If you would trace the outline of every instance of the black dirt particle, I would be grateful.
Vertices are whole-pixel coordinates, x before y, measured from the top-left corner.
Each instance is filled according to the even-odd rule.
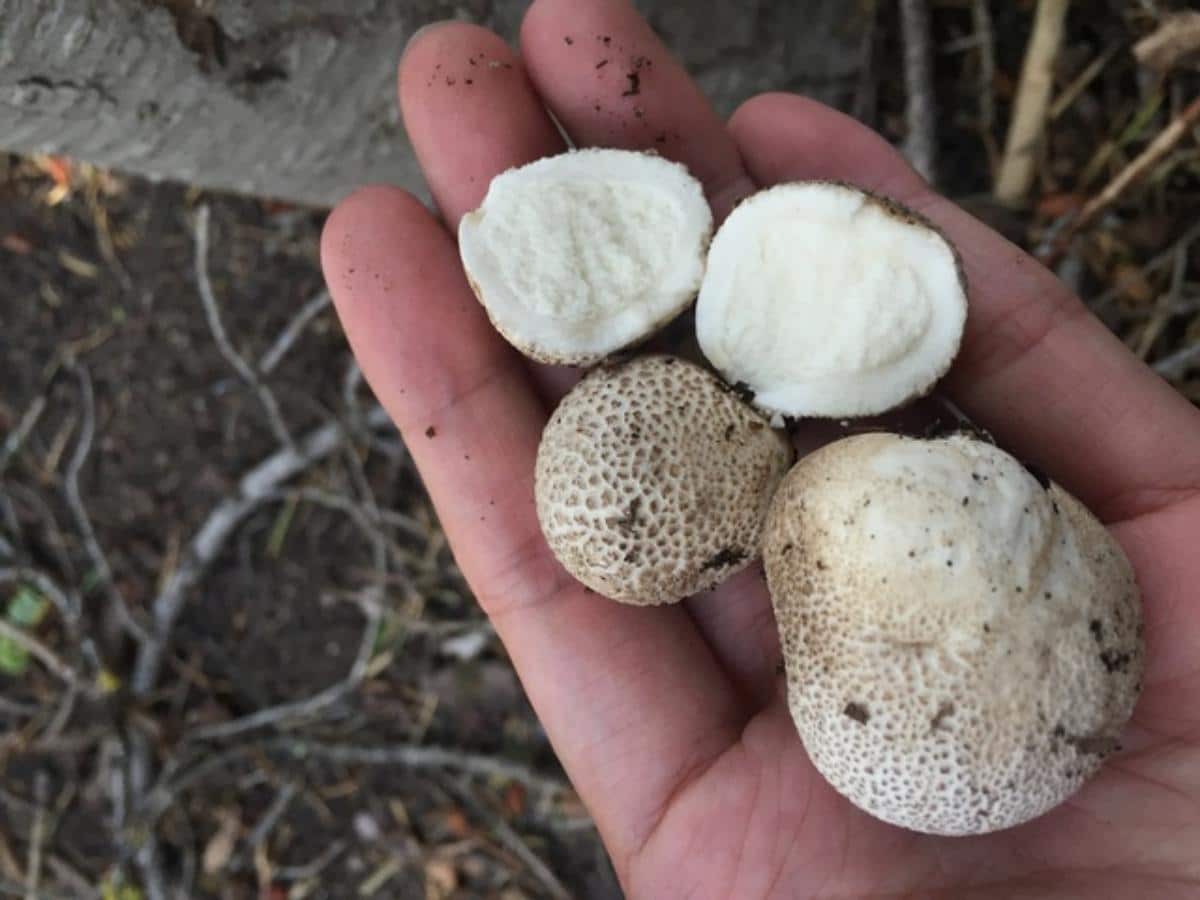
[[[617,522],[618,527],[626,531],[631,530],[636,526],[638,515],[642,501],[642,497],[635,497],[630,502],[625,516]]]
[[[794,548],[793,544],[789,542],[782,547],[780,553],[782,555],[786,555],[791,552]]]
[[[467,78],[463,80],[466,85],[470,85],[474,84],[473,79]]]
[[[437,433],[436,428],[432,425],[425,430],[425,436],[431,439],[435,437]]]
[[[965,507],[969,505],[970,499],[967,495],[962,498],[962,506]]]
[[[640,74],[636,71],[629,71],[625,76],[628,81],[628,86],[621,96],[625,97],[632,96],[640,95]]]
[[[569,36],[564,36],[563,40],[566,45],[570,46],[574,44],[574,39]]]
[[[593,107],[594,111],[598,112],[602,109],[601,105],[597,103]]]
[[[609,61],[608,59],[603,59],[595,64],[595,69],[600,69],[608,65]]]
[[[1036,479],[1043,489],[1048,490],[1052,484],[1046,473],[1034,464],[1028,461],[1022,460],[1022,464],[1031,475]]]
[[[654,137],[654,141],[657,143],[662,144],[666,143],[667,137],[665,133],[662,133]]]
[[[732,424],[728,424],[724,432],[724,439],[727,441],[731,439],[733,435],[736,427]]]
[[[955,707],[951,702],[941,704],[931,720],[931,730],[936,731],[940,729],[946,719],[954,713]]]
[[[707,571],[724,568],[736,565],[746,559],[748,555],[745,551],[732,547],[726,547],[710,558],[702,565],[701,570]]]
[[[1102,735],[1087,735],[1085,736],[1071,736],[1066,738],[1066,742],[1072,745],[1079,753],[1105,756],[1119,748],[1118,741],[1114,738]]]
[[[611,36],[605,35],[597,35],[597,39],[599,40],[606,46],[610,45],[612,40]]]
[[[1130,653],[1121,653],[1114,649],[1110,649],[1102,652],[1098,657],[1108,673],[1124,672],[1133,658]]]
[[[639,547],[636,544],[627,551],[623,558],[625,563],[635,563],[639,556]]]
[[[822,559],[816,560],[816,565],[817,569],[823,571],[828,568],[826,564]]]
[[[456,78],[448,77],[444,80],[447,86],[454,86],[457,82]]]
[[[744,403],[753,403],[756,395],[753,389],[745,381],[737,381],[732,386],[732,392],[736,394]]]
[[[843,714],[849,717],[860,724],[864,725],[868,723],[870,716],[868,711],[864,705],[854,702],[848,702],[843,710]]]
[[[1103,627],[1102,622],[1098,619],[1094,619],[1089,622],[1089,629],[1093,637],[1097,642],[1101,642],[1103,638]]]

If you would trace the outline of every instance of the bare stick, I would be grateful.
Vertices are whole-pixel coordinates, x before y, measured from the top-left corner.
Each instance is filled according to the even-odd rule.
[[[331,299],[327,291],[322,291],[302,306],[280,333],[272,345],[261,358],[257,368],[262,375],[269,375],[278,365],[303,333],[310,322],[330,305]]]
[[[248,731],[297,719],[309,718],[347,696],[361,683],[368,669],[382,618],[378,595],[363,600],[362,606],[366,620],[357,654],[349,672],[342,680],[303,700],[288,702],[254,712],[236,719],[198,729],[187,736],[185,740],[196,741],[230,737]]]
[[[38,900],[38,891],[41,873],[42,854],[46,831],[46,809],[48,786],[46,773],[39,769],[35,775],[34,784],[35,812],[29,842],[25,879],[25,900]]]
[[[5,471],[9,463],[19,450],[45,410],[47,402],[45,396],[41,395],[34,400],[14,429],[5,439],[0,449],[0,476]]]
[[[1118,199],[1123,192],[1147,174],[1175,148],[1200,121],[1200,97],[1196,97],[1152,142],[1103,188],[1099,194],[1087,203],[1074,223],[1074,232],[1085,228]]]
[[[132,690],[136,696],[144,696],[152,691],[157,680],[167,642],[189,592],[200,580],[220,552],[226,541],[243,519],[272,496],[278,487],[336,450],[342,443],[343,433],[339,423],[330,423],[312,431],[293,448],[283,448],[254,467],[240,480],[236,493],[217,504],[185,550],[181,563],[165,582],[152,607],[154,623],[153,638],[139,648],[132,678]],[[375,406],[364,418],[369,427],[380,427],[390,421],[381,407]]]
[[[133,616],[124,597],[115,584],[112,570],[106,555],[100,545],[80,493],[79,477],[92,449],[95,431],[95,408],[92,381],[86,368],[76,363],[75,372],[79,381],[82,411],[82,423],[79,439],[64,475],[63,490],[66,501],[83,541],[85,551],[123,626],[140,642],[145,642],[149,635]]]
[[[330,864],[335,858],[345,850],[346,846],[345,841],[335,840],[315,858],[307,863],[290,866],[280,866],[274,872],[276,880],[301,881],[314,877]]]
[[[1053,70],[1062,40],[1069,0],[1039,0],[1031,38],[1025,56],[1012,118],[993,193],[1000,203],[1017,205],[1023,202],[1034,180],[1036,169],[1037,152],[1043,137],[1047,108],[1053,86]]]
[[[294,782],[287,782],[280,789],[270,805],[250,832],[246,839],[248,846],[252,848],[256,848],[268,839],[299,790]]]
[[[43,664],[45,668],[66,684],[81,688],[85,687],[84,679],[69,665],[43,643],[22,629],[13,625],[0,617],[0,636],[18,645]]]
[[[488,810],[463,787],[451,781],[443,780],[444,786],[465,806],[479,818],[483,819],[501,845],[519,859],[529,872],[548,894],[556,900],[571,900],[571,896],[558,878],[501,817]]]
[[[971,5],[974,34],[979,52],[979,69],[977,75],[977,91],[980,134],[988,157],[989,166],[994,176],[998,154],[994,132],[996,118],[994,93],[995,85],[995,42],[993,25],[988,0],[971,0]]]
[[[200,728],[183,739],[193,741],[227,737],[257,728],[278,724],[287,720],[311,717],[351,693],[366,676],[380,631],[384,586],[388,573],[388,545],[385,537],[361,508],[344,498],[314,490],[302,490],[278,495],[270,499],[286,499],[294,497],[344,512],[360,530],[372,547],[375,577],[360,602],[365,620],[356,656],[347,675],[337,683],[305,699],[281,704],[229,721]]]
[[[208,271],[208,254],[210,209],[205,204],[197,210],[195,229],[195,271],[199,292],[210,330],[222,356],[238,375],[257,395],[277,440],[285,447],[294,449],[293,441],[273,394],[234,348],[223,325]]]
[[[1068,110],[1123,47],[1119,42],[1110,45],[1085,68],[1054,100],[1049,109],[1049,120],[1055,120]]]
[[[468,753],[449,748],[401,744],[378,747],[318,743],[305,740],[294,740],[286,745],[293,754],[300,757],[321,759],[330,762],[354,765],[381,765],[400,766],[415,769],[449,769],[480,777],[501,779],[520,782],[531,788],[549,795],[555,795],[567,790],[567,785],[557,779],[540,774],[523,765],[495,757]]]
[[[905,156],[913,166],[927,181],[934,182],[936,178],[937,135],[930,39],[930,18],[927,0],[901,0],[900,7],[903,42],[907,132],[903,148]]]

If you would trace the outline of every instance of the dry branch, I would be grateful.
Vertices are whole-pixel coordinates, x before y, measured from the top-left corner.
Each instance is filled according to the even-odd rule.
[[[244,518],[273,496],[280,486],[338,449],[345,437],[340,424],[335,422],[319,427],[298,442],[294,448],[283,448],[254,467],[242,477],[234,495],[223,500],[213,509],[184,552],[181,564],[168,578],[153,604],[153,637],[139,648],[132,679],[132,690],[136,696],[145,696],[154,688],[171,631],[190,590],[197,584],[220,552],[229,537]],[[364,417],[368,427],[377,428],[390,422],[382,407],[375,406]]]
[[[1152,142],[1103,188],[1099,194],[1087,203],[1073,224],[1073,230],[1078,231],[1085,228],[1118,199],[1122,193],[1150,172],[1200,123],[1200,97],[1196,97]]]
[[[301,307],[280,333],[273,344],[263,355],[257,368],[262,375],[269,375],[278,365],[294,345],[310,322],[330,305],[331,299],[327,291],[322,291]]]
[[[115,583],[111,566],[97,538],[79,489],[79,476],[91,452],[95,431],[95,408],[92,381],[86,368],[77,363],[74,368],[80,387],[82,422],[79,438],[64,475],[63,490],[65,499],[84,544],[85,551],[123,626],[140,642],[146,641],[149,635],[135,619],[123,595]]]
[[[210,331],[222,356],[238,375],[255,393],[266,414],[269,424],[279,443],[288,448],[293,448],[293,439],[284,421],[279,407],[272,392],[259,377],[257,372],[245,361],[232,345],[223,324],[208,270],[210,208],[206,204],[197,210],[194,238],[195,248],[195,273],[199,292]]]
[[[1017,205],[1023,202],[1033,182],[1036,170],[1037,154],[1043,135],[1048,105],[1053,85],[1054,66],[1062,40],[1069,0],[1039,0],[1032,34],[1025,57],[1004,152],[994,188],[994,196],[1001,203]]]
[[[907,132],[903,147],[906,158],[924,178],[932,183],[936,180],[937,133],[930,37],[930,18],[927,0],[901,0],[900,5],[903,45]]]
[[[45,395],[41,395],[34,400],[16,426],[5,439],[0,449],[0,475],[2,475],[10,461],[20,449],[29,434],[36,425],[45,409],[47,401]]]

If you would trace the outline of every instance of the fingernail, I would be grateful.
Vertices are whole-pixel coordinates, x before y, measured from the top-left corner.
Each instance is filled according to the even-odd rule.
[[[425,24],[412,33],[407,42],[404,49],[404,54],[419,41],[419,39],[440,28],[453,23],[457,20],[450,19],[436,21]]]

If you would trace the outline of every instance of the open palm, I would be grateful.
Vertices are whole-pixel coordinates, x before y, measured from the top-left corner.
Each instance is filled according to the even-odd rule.
[[[486,29],[449,23],[424,32],[410,45],[401,64],[400,99],[405,122],[444,222],[402,190],[367,187],[342,203],[328,221],[321,249],[326,275],[353,347],[374,390],[405,435],[465,574],[502,638],[564,766],[593,814],[626,890],[633,898],[1034,897],[1200,897],[1200,415],[1131,356],[1043,267],[933,192],[882,139],[839,113],[798,97],[779,94],[756,97],[723,124],[652,32],[623,0],[537,0],[523,22],[520,58]],[[878,823],[833,793],[811,766],[785,709],[772,614],[761,579],[752,571],[681,606],[643,610],[619,606],[582,589],[551,558],[535,519],[532,483],[536,446],[550,407],[575,376],[524,362],[490,327],[459,266],[453,232],[461,215],[478,204],[494,174],[564,147],[548,108],[576,144],[652,149],[685,163],[703,181],[717,219],[758,186],[794,179],[842,179],[895,197],[940,225],[962,251],[972,292],[965,345],[945,390],[973,418],[1080,497],[1109,524],[1135,564],[1144,594],[1148,664],[1143,695],[1121,751],[1074,799],[1041,819],[1003,833],[965,838],[923,836]]]

